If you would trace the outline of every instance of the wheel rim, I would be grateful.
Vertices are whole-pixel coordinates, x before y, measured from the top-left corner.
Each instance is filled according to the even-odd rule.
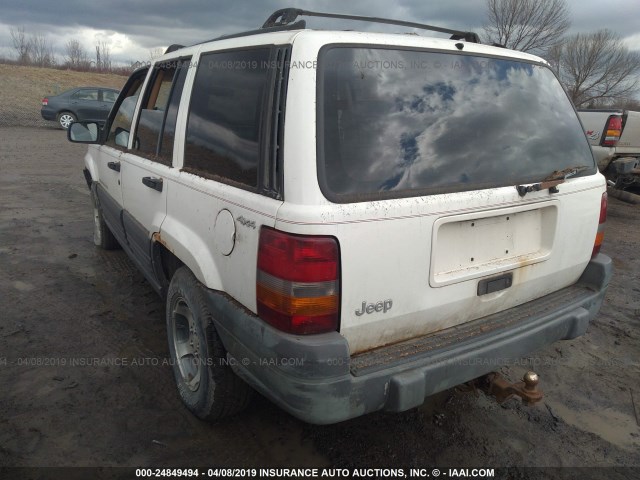
[[[94,242],[96,245],[100,245],[102,240],[102,235],[100,214],[98,208],[94,206]]]
[[[59,122],[61,126],[65,129],[68,129],[71,124],[73,123],[74,119],[73,115],[67,114],[62,114],[60,117]]]
[[[191,310],[183,299],[179,298],[175,303],[171,315],[172,316],[173,342],[176,362],[183,380],[186,385],[191,391],[195,391],[199,388],[201,371],[200,348],[200,342],[195,323]]]

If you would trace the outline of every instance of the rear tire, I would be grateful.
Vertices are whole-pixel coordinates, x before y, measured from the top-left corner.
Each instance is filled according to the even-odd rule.
[[[205,300],[203,287],[187,267],[182,267],[177,270],[172,279],[167,294],[166,313],[169,347],[174,375],[181,400],[190,411],[203,420],[214,422],[239,412],[247,406],[253,393],[252,389],[238,377],[226,363],[227,353],[216,331],[212,315]]]
[[[57,120],[58,122],[61,127],[62,128],[66,130],[69,128],[72,123],[76,121],[76,119],[75,115],[70,112],[64,112],[58,113]]]
[[[105,250],[112,250],[121,248],[120,244],[109,228],[106,224],[102,215],[99,203],[93,192],[91,196],[92,197],[94,221],[94,234],[93,236],[94,244],[98,247]]]

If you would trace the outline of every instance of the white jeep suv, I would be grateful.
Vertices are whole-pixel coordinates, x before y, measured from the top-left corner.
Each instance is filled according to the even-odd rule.
[[[254,388],[293,415],[311,423],[333,423],[378,410],[403,411],[422,404],[425,397],[480,376],[503,364],[558,340],[580,337],[598,312],[611,275],[611,260],[599,252],[606,213],[605,179],[598,171],[575,109],[545,60],[528,54],[480,44],[475,34],[428,27],[454,34],[454,39],[364,32],[307,30],[297,15],[316,13],[290,9],[275,12],[261,29],[186,47],[174,46],[147,68],[135,71],[123,89],[103,129],[91,123],[74,123],[68,133],[72,141],[89,143],[85,173],[94,201],[95,243],[102,248],[123,247],[165,301],[168,338],[178,390],[186,406],[199,417],[214,420],[241,410]]]

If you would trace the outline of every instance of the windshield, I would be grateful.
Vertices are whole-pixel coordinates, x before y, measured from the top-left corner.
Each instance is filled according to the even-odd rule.
[[[595,163],[575,111],[558,81],[547,67],[519,61],[459,54],[374,48],[332,46],[322,51],[319,60],[318,135],[318,175],[323,194],[333,202],[347,202],[489,188],[539,181],[554,171],[569,167],[586,166],[577,176],[595,173]]]

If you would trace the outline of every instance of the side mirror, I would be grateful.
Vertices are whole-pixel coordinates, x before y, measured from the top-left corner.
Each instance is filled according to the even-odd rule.
[[[69,141],[76,143],[98,143],[100,135],[100,129],[98,124],[93,122],[73,122],[67,131],[67,136]]]

